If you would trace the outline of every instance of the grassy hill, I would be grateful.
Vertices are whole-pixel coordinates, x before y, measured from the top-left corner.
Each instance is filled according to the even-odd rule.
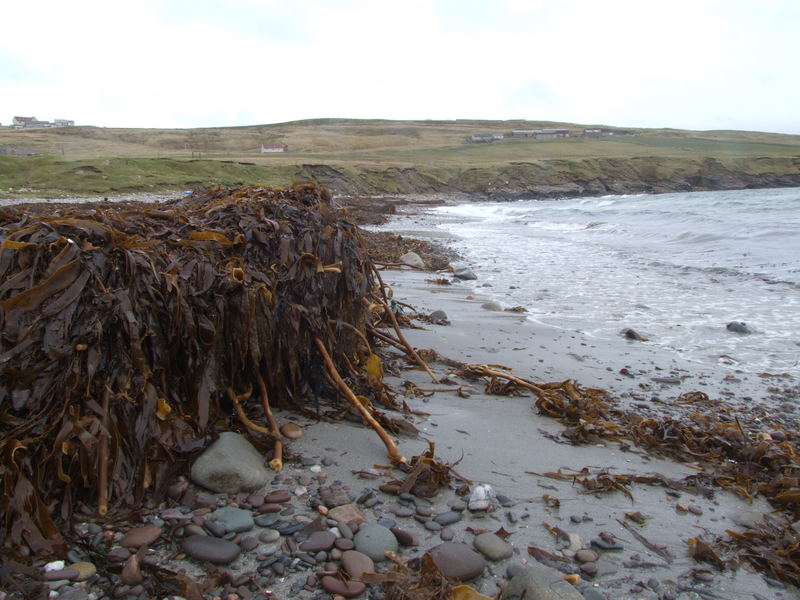
[[[123,129],[88,127],[28,130],[0,129],[0,150],[26,149],[40,153],[35,157],[0,156],[0,196],[99,194],[173,190],[221,184],[250,183],[285,185],[296,179],[315,179],[344,194],[458,192],[500,195],[549,195],[800,185],[800,136],[752,132],[655,129],[627,129],[630,134],[588,138],[581,136],[585,125],[524,121],[411,121],[322,119],[245,127],[189,129]],[[473,133],[508,133],[514,129],[569,128],[570,138],[546,140],[513,139],[477,144],[466,141]],[[260,154],[261,144],[284,144],[287,153]]]

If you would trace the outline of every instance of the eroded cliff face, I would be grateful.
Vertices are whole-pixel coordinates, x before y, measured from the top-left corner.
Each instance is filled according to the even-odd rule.
[[[455,193],[474,194],[499,199],[548,198],[618,194],[784,187],[800,186],[800,157],[759,157],[737,158],[725,162],[711,158],[701,160],[646,157],[631,159],[602,158],[577,160],[554,160],[512,164],[482,168],[445,168],[434,166],[380,169],[306,164],[297,170],[297,179],[310,179],[328,187],[337,195]]]

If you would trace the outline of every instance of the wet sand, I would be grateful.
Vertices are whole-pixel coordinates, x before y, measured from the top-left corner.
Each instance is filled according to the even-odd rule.
[[[427,398],[405,398],[412,409],[429,413],[430,417],[414,419],[423,436],[435,441],[438,459],[458,463],[456,471],[476,483],[486,483],[515,503],[485,517],[459,522],[457,539],[471,544],[472,536],[465,527],[511,530],[515,556],[494,566],[476,587],[492,597],[504,581],[506,565],[534,560],[526,553],[529,545],[557,553],[562,546],[542,523],[579,535],[586,546],[602,532],[612,532],[624,546],[623,551],[601,552],[598,574],[587,582],[592,589],[614,598],[658,598],[658,591],[637,590],[637,582],[659,584],[660,591],[696,588],[700,592],[731,599],[797,597],[797,590],[772,587],[746,564],[736,572],[721,572],[688,556],[687,539],[699,536],[709,542],[729,529],[741,529],[732,518],[748,518],[772,510],[760,498],[751,504],[729,492],[716,489],[712,498],[651,485],[632,485],[633,502],[621,492],[608,495],[582,494],[580,486],[534,474],[560,470],[572,474],[587,466],[593,474],[605,469],[614,474],[662,475],[676,480],[697,472],[692,466],[653,458],[634,447],[625,452],[616,442],[579,447],[558,439],[563,426],[536,413],[532,397],[505,397],[484,395],[482,385],[472,385],[469,399],[444,391]],[[494,363],[512,368],[516,374],[543,383],[571,378],[584,386],[605,388],[625,406],[655,415],[675,415],[679,409],[671,403],[683,392],[699,390],[716,399],[723,390],[733,391],[732,403],[744,397],[768,397],[768,380],[743,378],[731,385],[731,370],[724,366],[699,368],[644,342],[621,339],[604,343],[528,321],[524,315],[483,309],[484,298],[467,299],[471,288],[464,284],[442,286],[426,282],[432,275],[418,272],[384,271],[384,280],[393,290],[395,299],[414,305],[422,314],[444,309],[452,325],[404,330],[409,340],[416,348],[432,348],[443,357],[469,363]],[[315,424],[308,421],[305,438],[293,443],[291,449],[311,457],[332,449],[338,465],[327,469],[329,478],[340,479],[355,491],[378,483],[360,480],[351,472],[388,462],[382,442],[368,429],[349,424]],[[636,531],[652,542],[663,545],[675,560],[670,564],[642,544],[618,522],[626,520],[625,512],[640,511],[648,521]],[[410,367],[385,380],[397,392],[407,380],[422,388],[451,387],[434,385],[423,371]],[[421,454],[427,447],[425,440],[399,439],[405,457]],[[422,541],[420,552],[440,542],[437,535],[418,527]],[[453,492],[447,492],[433,502],[434,513],[445,510]],[[711,571],[709,583],[692,576],[695,569]],[[452,369],[436,362],[431,366],[439,377]],[[678,502],[692,508],[692,513],[676,509]],[[645,568],[630,567],[637,562],[659,565]],[[552,507],[554,497],[561,507]],[[625,368],[631,375],[619,374]]]

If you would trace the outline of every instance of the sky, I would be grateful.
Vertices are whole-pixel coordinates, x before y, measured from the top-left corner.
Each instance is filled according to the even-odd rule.
[[[750,130],[800,134],[800,0],[115,0],[9,0],[0,11],[0,123],[9,124],[14,115],[75,120],[79,126],[181,128],[253,125],[317,118],[448,119],[522,119],[632,127]]]

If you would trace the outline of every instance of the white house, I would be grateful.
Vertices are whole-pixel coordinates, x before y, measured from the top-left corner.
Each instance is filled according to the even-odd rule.
[[[277,153],[286,151],[286,146],[279,144],[262,144],[260,151],[262,153]]]

